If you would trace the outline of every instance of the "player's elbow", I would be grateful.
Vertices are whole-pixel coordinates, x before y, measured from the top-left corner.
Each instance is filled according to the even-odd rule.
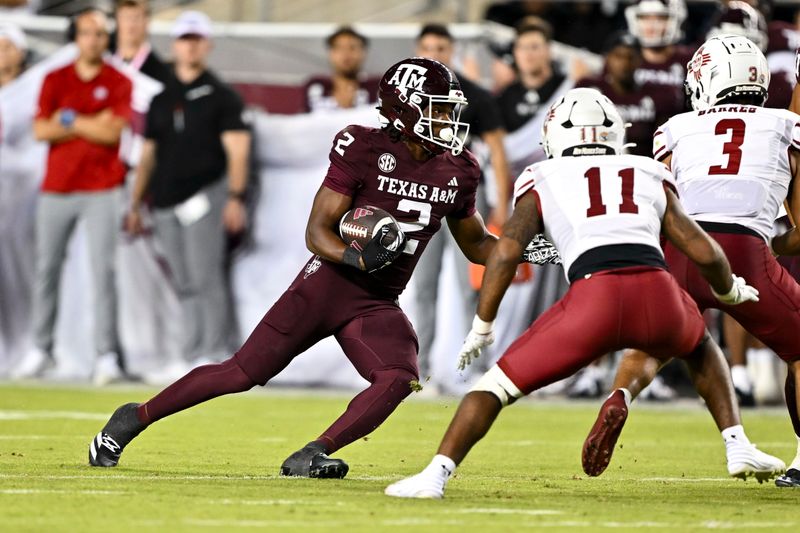
[[[520,261],[522,254],[522,249],[516,241],[506,238],[502,238],[497,241],[492,252],[494,262],[499,265],[516,268]]]

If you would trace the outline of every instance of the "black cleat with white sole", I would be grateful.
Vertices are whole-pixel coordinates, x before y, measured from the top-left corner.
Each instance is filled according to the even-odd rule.
[[[790,468],[785,474],[778,477],[775,481],[776,486],[784,488],[800,487],[800,470],[794,468]]]
[[[311,442],[301,449],[295,452],[286,459],[283,463],[280,470],[280,475],[285,476],[315,478],[325,478],[340,479],[345,477],[349,470],[349,466],[342,460],[328,457],[325,448],[320,444],[315,442]]]
[[[113,414],[102,430],[91,442],[89,448],[89,462],[91,466],[102,467],[113,467],[117,465],[122,452],[126,445],[146,427],[139,420],[137,414],[139,403],[129,403],[118,408]]]

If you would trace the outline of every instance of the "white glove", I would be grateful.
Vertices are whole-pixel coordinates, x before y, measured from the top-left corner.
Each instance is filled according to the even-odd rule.
[[[482,349],[487,346],[491,345],[495,340],[493,330],[494,321],[488,322],[482,320],[476,315],[473,320],[472,328],[465,340],[460,351],[459,358],[458,369],[463,370],[474,360],[478,358]]]
[[[744,278],[732,274],[733,284],[731,289],[727,294],[721,295],[715,292],[712,287],[712,294],[721,302],[728,305],[737,305],[749,301],[758,302],[759,291],[753,287],[748,285],[744,279]]]

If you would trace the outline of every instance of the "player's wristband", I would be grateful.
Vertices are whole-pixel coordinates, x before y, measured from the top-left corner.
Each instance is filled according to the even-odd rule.
[[[77,114],[74,109],[69,108],[65,108],[60,111],[59,120],[60,124],[65,128],[71,128],[75,121]]]
[[[241,202],[244,202],[246,193],[243,191],[238,192],[230,190],[228,192],[228,197],[231,199],[237,200]]]
[[[361,255],[356,249],[348,246],[344,251],[342,259],[342,263],[353,267],[361,270],[361,265],[360,261]]]
[[[487,322],[478,317],[477,313],[473,320],[472,326],[472,330],[479,334],[484,335],[491,333],[493,331],[494,321]]]

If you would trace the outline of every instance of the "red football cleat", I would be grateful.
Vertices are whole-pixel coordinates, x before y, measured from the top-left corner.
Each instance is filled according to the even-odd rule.
[[[597,419],[584,443],[582,454],[582,466],[585,473],[590,476],[598,476],[603,473],[609,464],[617,441],[627,419],[628,411],[623,391],[618,389],[603,403]]]

